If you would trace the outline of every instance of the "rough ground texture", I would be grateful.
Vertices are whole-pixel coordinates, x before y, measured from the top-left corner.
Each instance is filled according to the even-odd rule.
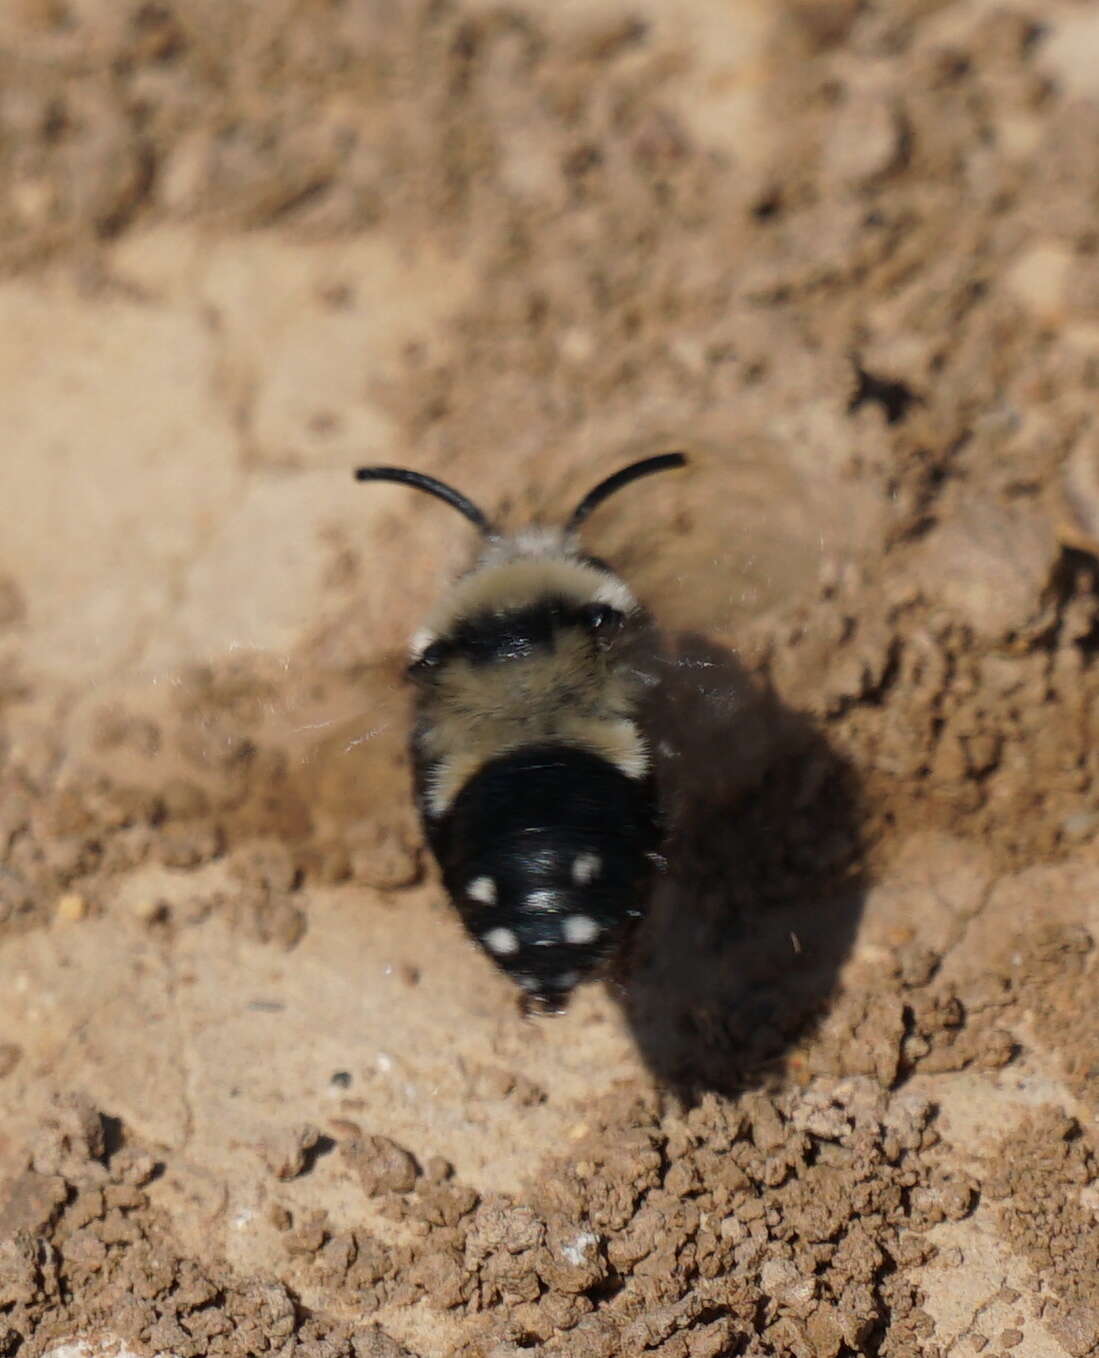
[[[567,1355],[571,1358],[1099,1353],[1099,740],[1099,441],[1099,19],[1091,4],[965,0],[592,0],[16,1],[0,6],[0,1032],[0,1355],[296,1355],[300,1358]],[[465,941],[423,856],[408,802],[400,648],[471,543],[459,517],[398,487],[353,488],[355,461],[394,461],[439,473],[514,520],[559,513],[628,456],[687,447],[691,469],[637,486],[592,517],[588,541],[635,582],[666,628],[651,712],[667,787],[670,868],[620,986],[584,988],[563,1018],[524,1021],[508,986]]]

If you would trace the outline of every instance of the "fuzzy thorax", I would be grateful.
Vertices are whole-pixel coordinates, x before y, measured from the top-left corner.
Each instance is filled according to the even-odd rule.
[[[429,815],[441,816],[467,781],[490,761],[527,745],[562,745],[582,749],[607,761],[631,779],[642,779],[649,770],[648,748],[636,721],[637,681],[624,641],[645,617],[629,589],[609,570],[574,551],[560,534],[538,533],[490,543],[483,556],[441,604],[416,646],[415,657],[422,657],[430,645],[440,657],[423,678],[417,738]],[[614,610],[620,629],[610,641],[583,619],[592,606]]]

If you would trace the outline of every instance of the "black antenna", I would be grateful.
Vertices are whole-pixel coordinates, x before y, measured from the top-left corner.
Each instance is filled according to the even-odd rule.
[[[575,532],[595,508],[611,495],[637,479],[664,470],[685,466],[688,458],[681,452],[673,452],[644,459],[625,467],[601,482],[586,495],[573,512],[566,525],[566,533]]]
[[[354,473],[356,481],[390,481],[408,485],[437,497],[455,508],[477,527],[485,536],[495,536],[496,530],[480,509],[470,500],[458,491],[437,479],[411,469],[389,466],[358,467]]]

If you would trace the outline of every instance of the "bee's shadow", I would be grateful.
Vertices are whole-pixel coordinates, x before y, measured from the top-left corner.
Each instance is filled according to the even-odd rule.
[[[668,866],[632,948],[623,1003],[642,1055],[657,1080],[689,1100],[710,1089],[730,1094],[767,1074],[822,1015],[852,941],[862,908],[857,787],[852,770],[807,719],[787,709],[725,649],[692,635],[670,642],[655,664],[645,720],[655,746],[665,808]]]

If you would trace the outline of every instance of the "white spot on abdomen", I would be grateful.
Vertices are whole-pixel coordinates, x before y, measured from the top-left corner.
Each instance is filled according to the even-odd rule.
[[[571,873],[574,882],[579,885],[586,885],[595,879],[600,873],[602,866],[601,858],[597,854],[586,852],[578,855],[573,861]]]
[[[566,942],[572,945],[584,945],[592,942],[600,934],[600,927],[596,920],[589,916],[578,914],[565,917],[563,925],[563,933]]]
[[[519,940],[514,931],[504,927],[496,927],[483,935],[482,940],[485,946],[493,953],[500,956],[512,955],[519,950]]]
[[[495,904],[497,898],[496,885],[492,878],[485,876],[479,876],[471,881],[466,888],[466,894],[471,900],[487,906]]]

